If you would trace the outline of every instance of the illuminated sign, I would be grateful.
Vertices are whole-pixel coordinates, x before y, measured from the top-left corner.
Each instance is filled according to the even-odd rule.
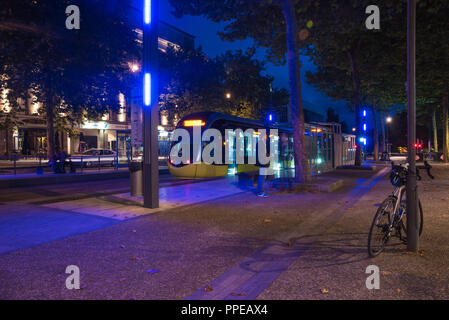
[[[86,122],[81,125],[81,128],[84,129],[108,129],[108,124],[105,122],[101,121],[97,121],[95,122]]]
[[[203,126],[206,124],[201,120],[187,120],[185,121],[184,122],[184,126],[186,127]]]

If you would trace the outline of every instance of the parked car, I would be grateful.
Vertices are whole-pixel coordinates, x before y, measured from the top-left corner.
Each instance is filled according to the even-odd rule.
[[[70,161],[77,166],[89,167],[100,166],[116,166],[116,152],[112,150],[96,148],[92,148],[78,155],[74,155],[70,157]]]

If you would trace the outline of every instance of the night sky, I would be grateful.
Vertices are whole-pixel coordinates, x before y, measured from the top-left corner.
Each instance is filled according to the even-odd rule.
[[[186,16],[180,19],[176,18],[171,14],[172,8],[166,0],[160,1],[160,19],[181,29],[195,36],[195,40],[196,46],[201,46],[210,57],[214,57],[228,50],[233,50],[240,49],[244,50],[252,45],[253,41],[250,39],[244,41],[226,42],[221,40],[217,33],[222,30],[225,23],[214,23],[201,16]],[[317,110],[312,110],[325,115],[328,107],[332,107],[340,114],[340,120],[346,120],[350,127],[352,125],[354,116],[346,107],[346,103],[342,101],[337,103],[328,98],[324,95],[316,91],[305,83],[305,72],[314,68],[313,64],[308,61],[307,57],[302,57],[301,61],[303,65],[302,70],[302,77],[303,99],[315,105]],[[288,89],[288,81],[287,66],[278,67],[268,63],[266,73],[272,75],[275,79],[275,86]],[[264,57],[264,49],[258,49],[257,58],[263,61]]]

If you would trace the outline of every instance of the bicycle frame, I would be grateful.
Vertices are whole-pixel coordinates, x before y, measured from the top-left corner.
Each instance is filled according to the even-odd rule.
[[[406,190],[406,186],[404,185],[401,186],[396,188],[395,189],[393,192],[393,196],[397,198],[395,205],[393,214],[396,215],[399,209],[399,207],[402,201],[403,195],[405,194]]]

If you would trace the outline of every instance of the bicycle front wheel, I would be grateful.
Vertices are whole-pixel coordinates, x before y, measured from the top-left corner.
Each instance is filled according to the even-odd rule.
[[[388,198],[384,200],[378,209],[375,215],[372,223],[370,229],[368,239],[368,252],[371,257],[374,257],[380,254],[384,249],[387,243],[391,236],[390,224],[394,210],[397,198],[393,196],[389,196]]]

